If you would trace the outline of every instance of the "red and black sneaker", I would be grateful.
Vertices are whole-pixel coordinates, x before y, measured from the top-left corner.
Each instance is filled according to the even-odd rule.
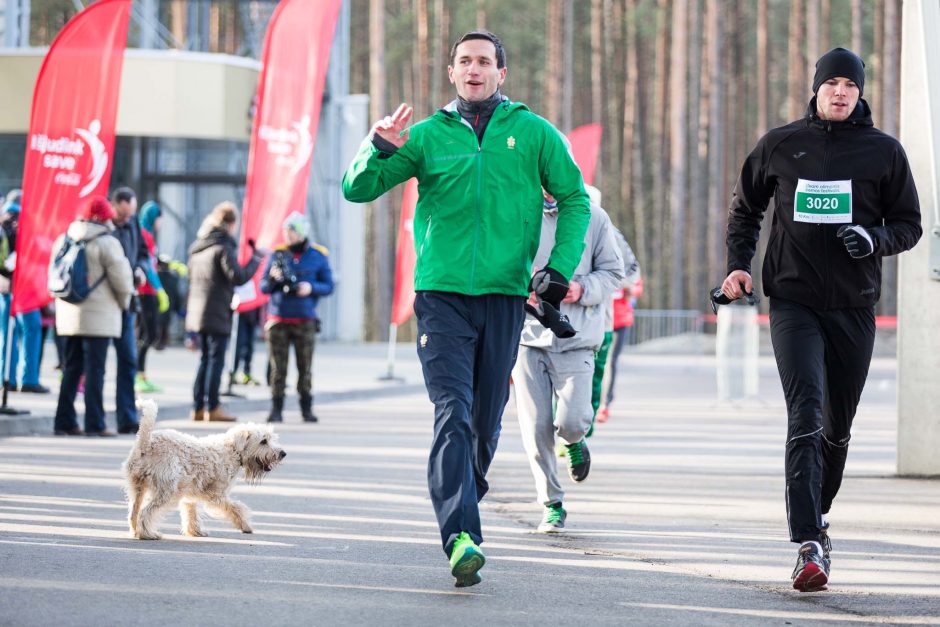
[[[793,588],[802,592],[812,592],[826,590],[829,572],[828,563],[816,542],[807,542],[802,545],[799,551],[796,566],[791,576],[793,583]]]

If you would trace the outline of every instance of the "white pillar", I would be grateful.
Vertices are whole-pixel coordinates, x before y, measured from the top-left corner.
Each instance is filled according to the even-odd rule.
[[[940,475],[940,312],[940,206],[938,202],[940,174],[940,39],[940,3],[936,0],[906,0],[903,4],[902,28],[900,138],[907,152],[920,198],[924,236],[913,250],[901,255],[899,266],[898,322],[898,473],[904,475]]]

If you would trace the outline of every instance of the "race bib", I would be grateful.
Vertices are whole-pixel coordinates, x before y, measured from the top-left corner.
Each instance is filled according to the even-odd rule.
[[[794,208],[794,220],[799,222],[832,224],[852,222],[852,189],[851,180],[831,181],[814,181],[799,179],[797,184]]]

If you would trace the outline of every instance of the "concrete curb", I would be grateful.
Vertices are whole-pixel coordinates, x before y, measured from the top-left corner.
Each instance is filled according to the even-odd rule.
[[[411,395],[425,391],[425,384],[403,384],[396,387],[342,390],[316,393],[316,404],[326,404],[331,403]],[[6,415],[0,414],[0,437],[7,437],[43,434],[52,434],[54,427],[54,415],[33,412],[28,414]],[[251,412],[267,410],[270,406],[270,399],[257,400],[237,399],[230,397],[223,397],[223,402],[232,412]],[[176,419],[188,417],[191,404],[177,402],[160,403],[160,418],[165,419]]]

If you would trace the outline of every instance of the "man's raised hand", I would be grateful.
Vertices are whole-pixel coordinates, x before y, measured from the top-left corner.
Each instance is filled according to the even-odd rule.
[[[373,127],[372,132],[386,141],[399,148],[404,145],[408,138],[408,133],[406,126],[413,112],[413,108],[402,102],[393,114],[378,121]]]

